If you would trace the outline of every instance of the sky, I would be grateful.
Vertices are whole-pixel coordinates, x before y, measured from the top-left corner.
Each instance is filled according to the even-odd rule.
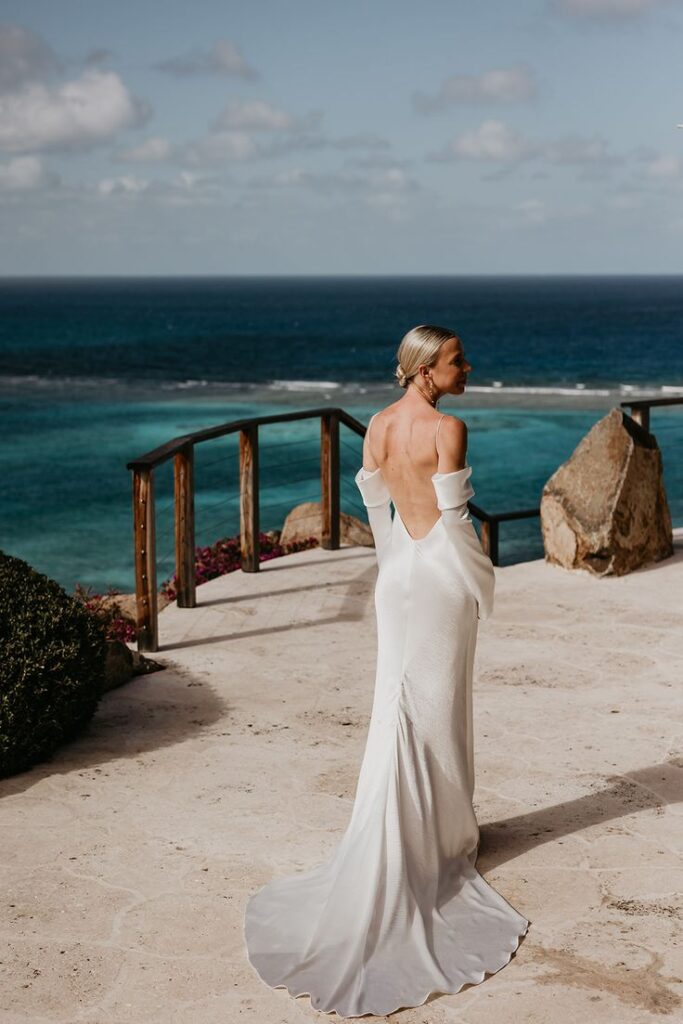
[[[193,0],[117,0],[0,0],[0,275],[598,274],[683,272],[683,129],[683,0],[525,0],[479,3],[457,0],[335,0]]]

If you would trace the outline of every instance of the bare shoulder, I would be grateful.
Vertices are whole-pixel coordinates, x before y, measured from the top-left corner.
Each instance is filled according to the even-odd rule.
[[[438,450],[440,471],[447,472],[462,468],[466,462],[467,444],[467,426],[464,420],[451,414],[444,414],[439,429]]]
[[[445,413],[442,418],[440,429],[440,437],[447,437],[451,439],[455,442],[460,441],[467,442],[467,426],[464,420],[451,414]]]

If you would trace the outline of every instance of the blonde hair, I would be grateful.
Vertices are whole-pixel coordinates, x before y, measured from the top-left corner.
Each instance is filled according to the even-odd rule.
[[[399,345],[396,356],[398,364],[394,373],[400,387],[407,388],[409,382],[416,374],[421,363],[431,366],[435,365],[441,345],[449,339],[459,337],[454,332],[443,327],[432,325],[419,325],[407,332],[402,339]]]

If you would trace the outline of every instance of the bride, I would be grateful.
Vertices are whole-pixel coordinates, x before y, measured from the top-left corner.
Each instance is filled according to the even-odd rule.
[[[250,962],[267,985],[286,988],[292,996],[309,994],[314,1008],[346,1017],[383,1014],[423,1004],[432,993],[457,993],[465,984],[478,984],[508,963],[530,923],[475,870],[480,835],[472,801],[474,786],[472,679],[478,624],[492,613],[495,581],[492,563],[482,550],[466,505],[474,493],[466,460],[467,428],[462,419],[437,412],[437,402],[444,394],[462,395],[470,369],[461,340],[446,328],[423,325],[408,331],[398,348],[396,378],[406,394],[371,417],[363,444],[363,463],[355,476],[374,536],[378,571],[375,596],[378,647],[373,705],[352,811],[345,834],[328,860],[310,870],[274,880],[249,897],[245,917],[245,943]]]

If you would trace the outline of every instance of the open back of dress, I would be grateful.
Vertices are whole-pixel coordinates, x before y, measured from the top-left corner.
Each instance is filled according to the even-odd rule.
[[[375,538],[378,568],[375,596],[378,646],[374,695],[370,723],[349,824],[331,858],[313,869],[271,881],[247,901],[245,939],[250,962],[267,985],[286,987],[292,996],[310,994],[313,1007],[348,1017],[389,1014],[399,1008],[422,1005],[432,992],[455,993],[464,985],[478,983],[507,964],[530,924],[475,869],[480,835],[472,802],[474,783],[472,677],[479,619],[491,613],[494,583],[493,567],[481,548],[466,507],[473,492],[468,467],[432,477],[441,516],[426,536],[413,540],[398,515],[391,517],[391,496],[379,470],[358,469],[356,477]]]

